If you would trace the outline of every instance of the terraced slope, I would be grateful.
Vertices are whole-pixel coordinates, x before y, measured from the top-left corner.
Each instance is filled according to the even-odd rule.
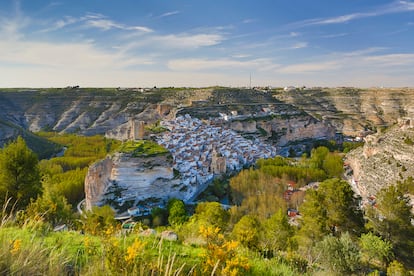
[[[395,124],[400,117],[409,116],[414,116],[414,89],[409,88],[375,89],[339,88],[319,88],[317,89],[304,89],[286,92],[281,90],[277,90],[272,94],[275,98],[293,105],[304,110],[317,118],[323,118],[331,122],[337,129],[345,134],[355,136],[367,129],[375,129],[382,126],[389,126]]]
[[[0,145],[17,134],[16,127],[31,131],[50,130],[61,132],[73,132],[85,135],[101,134],[108,133],[110,137],[121,139],[125,134],[129,118],[147,121],[157,121],[162,117],[157,111],[156,104],[165,103],[172,106],[172,115],[176,112],[186,112],[203,117],[222,112],[228,113],[235,110],[240,114],[259,112],[270,105],[277,111],[288,113],[295,110],[313,115],[316,119],[323,120],[335,126],[337,130],[349,135],[358,135],[361,131],[394,124],[400,116],[414,116],[414,89],[356,89],[352,88],[318,89],[303,89],[287,92],[279,88],[269,92],[246,89],[215,87],[195,89],[188,88],[138,89],[106,89],[76,88],[30,90],[26,89],[0,89],[0,119],[2,123],[0,130]],[[202,105],[197,105],[197,101],[202,101]]]

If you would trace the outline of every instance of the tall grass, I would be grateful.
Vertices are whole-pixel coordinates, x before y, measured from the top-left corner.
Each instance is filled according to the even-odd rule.
[[[199,261],[200,249],[184,246],[178,242],[170,242],[157,237],[141,237],[134,233],[128,236],[121,235],[115,232],[110,233],[106,236],[85,235],[75,231],[55,232],[41,219],[28,219],[18,225],[15,215],[6,215],[3,210],[0,228],[0,275],[164,275],[168,276],[179,275],[199,275],[199,270],[197,265]]]

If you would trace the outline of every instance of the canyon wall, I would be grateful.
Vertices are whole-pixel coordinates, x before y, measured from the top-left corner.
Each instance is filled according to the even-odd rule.
[[[187,200],[193,195],[193,191],[180,182],[180,179],[174,176],[172,165],[165,156],[145,157],[132,157],[130,154],[118,153],[90,166],[85,182],[85,187],[86,209],[89,210],[94,206],[99,206],[114,201],[121,203],[125,201],[133,201],[135,206],[140,200],[144,200],[151,198],[160,201],[164,201],[171,197]]]
[[[87,175],[85,179],[85,204],[87,210],[91,210],[92,206],[100,205],[100,204],[107,189],[111,184],[111,175],[114,164],[109,157],[105,159],[91,165],[89,168]]]
[[[390,126],[397,123],[398,118],[406,116],[414,116],[414,89],[408,88],[372,88],[368,89],[348,88],[314,88],[312,89],[303,89],[292,91],[276,91],[273,96],[279,100],[293,105],[302,109],[313,116],[330,122],[339,131],[344,133],[345,135],[356,136],[368,128],[374,130],[383,126]]]
[[[150,123],[161,119],[167,112],[166,106],[172,115],[177,112],[188,112],[194,117],[195,113],[208,117],[212,114],[218,116],[218,112],[227,112],[236,111],[240,114],[258,112],[262,106],[274,105],[273,110],[287,112],[300,110],[311,115],[319,121],[333,125],[337,130],[347,135],[357,136],[361,131],[395,124],[399,117],[410,116],[414,115],[414,89],[405,88],[385,89],[325,88],[303,89],[295,91],[284,91],[280,90],[264,91],[245,90],[229,88],[184,89],[151,89],[143,91],[134,90],[65,88],[63,89],[13,90],[0,90],[0,146],[6,141],[17,133],[16,129],[20,128],[36,132],[40,130],[75,133],[84,135],[105,134],[109,137],[123,140],[127,138],[128,133],[128,120],[132,118]],[[207,106],[202,106],[191,109],[180,107],[184,104],[190,104],[196,100],[202,100],[208,102]],[[266,130],[266,125],[262,124],[262,128]],[[299,127],[292,124],[293,128]]]
[[[412,119],[400,120],[400,124],[393,126],[384,133],[379,133],[372,135],[366,137],[364,146],[352,151],[346,155],[345,162],[353,169],[353,177],[355,185],[362,197],[374,195],[382,188],[396,183],[414,175],[414,129],[412,126]]]

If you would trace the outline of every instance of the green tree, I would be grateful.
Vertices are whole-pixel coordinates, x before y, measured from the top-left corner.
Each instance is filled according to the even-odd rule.
[[[321,266],[332,274],[341,275],[349,275],[357,270],[360,266],[360,257],[359,250],[357,246],[352,240],[351,236],[347,232],[338,237],[330,236],[326,236],[322,241],[317,244],[316,249],[318,251],[319,259]]]
[[[230,218],[229,212],[223,209],[219,202],[202,202],[197,205],[195,212],[196,219],[202,224],[206,226],[210,226],[217,227],[223,230],[225,229],[229,221],[229,216]]]
[[[242,217],[238,223],[234,226],[232,234],[234,238],[238,241],[243,245],[249,248],[255,249],[258,248],[259,240],[259,234],[261,231],[261,226],[259,220],[253,216],[247,215]]]
[[[17,208],[21,209],[25,207],[29,204],[31,199],[35,199],[41,192],[41,184],[37,157],[27,146],[23,138],[18,137],[16,141],[6,145],[4,149],[0,150],[0,202],[3,204],[6,197],[11,198],[13,203],[15,203]]]
[[[69,223],[73,218],[73,214],[71,205],[67,203],[66,198],[60,195],[49,193],[51,192],[45,192],[42,196],[31,202],[26,209],[26,212],[29,217],[32,218],[40,217],[47,222],[51,223],[52,225],[56,225],[60,223]]]
[[[152,225],[155,227],[165,225],[167,220],[168,214],[167,210],[160,208],[157,207],[157,208],[152,209],[151,213],[152,221]]]
[[[345,181],[335,178],[322,181],[317,190],[309,190],[305,196],[304,203],[300,206],[300,211],[302,215],[302,223],[299,233],[300,239],[305,240],[305,244],[311,245],[316,241],[320,240],[324,236],[329,233],[336,235],[344,232],[359,233],[363,227],[363,218],[362,213],[359,208],[359,201],[355,196],[349,184]]]
[[[100,207],[94,206],[91,211],[87,211],[84,216],[80,217],[83,225],[82,229],[87,233],[94,235],[104,235],[108,229],[111,234],[117,223],[117,222],[114,218],[115,212],[110,206],[106,205]]]
[[[414,255],[411,253],[414,252],[414,227],[411,223],[411,219],[413,219],[413,214],[411,213],[411,209],[409,197],[405,195],[401,187],[393,185],[381,190],[377,195],[377,201],[376,208],[371,207],[367,209],[366,214],[368,219],[367,228],[372,230],[377,233],[386,240],[390,241],[394,248],[395,257],[406,263],[414,263]]]
[[[167,207],[169,216],[168,217],[168,221],[170,225],[175,226],[181,225],[187,221],[188,219],[187,213],[183,201],[174,198],[174,199],[169,200]]]
[[[326,155],[326,156],[322,166],[323,170],[327,173],[328,177],[333,178],[335,177],[340,178],[343,172],[343,164],[342,157],[337,153],[330,153]]]
[[[290,241],[294,233],[294,229],[289,223],[288,218],[285,212],[281,209],[271,217],[263,222],[260,240],[261,246],[263,250],[270,250],[272,251],[283,250],[283,251],[287,249]]]
[[[360,240],[360,246],[362,255],[370,265],[374,262],[378,262],[382,266],[388,261],[389,261],[393,254],[392,251],[392,244],[388,241],[383,240],[371,232],[366,234],[361,235]]]
[[[325,147],[322,146],[317,148],[312,149],[311,153],[311,157],[309,161],[310,167],[312,168],[321,169],[323,168],[323,164],[326,157],[329,153],[329,149]]]

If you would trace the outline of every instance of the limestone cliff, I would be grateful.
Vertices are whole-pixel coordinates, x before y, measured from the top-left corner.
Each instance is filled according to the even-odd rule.
[[[107,188],[111,185],[111,174],[114,164],[109,157],[105,159],[90,166],[87,175],[85,179],[85,202],[87,210],[91,210],[92,206],[99,205]]]
[[[374,195],[382,188],[394,184],[398,181],[405,179],[410,176],[414,176],[414,131],[412,119],[401,120],[399,124],[390,128],[384,133],[379,133],[372,135],[366,137],[364,146],[348,153],[346,157],[345,163],[348,163],[353,172],[353,183],[355,187],[363,197]]]
[[[168,161],[165,156],[145,157],[132,157],[130,154],[118,153],[113,156],[96,163],[90,167],[85,181],[86,209],[90,210],[93,206],[105,204],[110,204],[115,202],[121,205],[129,201],[131,206],[142,200],[151,199],[161,201],[171,197],[186,199],[187,193],[187,188],[180,183],[180,179],[175,179],[171,162]]]
[[[347,88],[314,88],[312,89],[303,89],[292,91],[275,91],[273,95],[277,99],[295,106],[302,109],[317,118],[322,118],[328,121],[340,131],[347,135],[356,136],[362,131],[368,129],[374,129],[383,126],[390,126],[396,123],[399,117],[414,115],[414,89],[406,88],[375,88],[369,89]]]
[[[309,114],[321,122],[327,122],[341,132],[348,135],[358,135],[361,131],[394,124],[399,117],[414,115],[414,89],[403,88],[397,89],[316,88],[291,91],[274,90],[268,91],[261,91],[249,89],[217,88],[193,89],[189,88],[175,89],[99,89],[77,88],[22,90],[16,89],[0,90],[0,121],[5,122],[1,127],[0,146],[8,139],[15,136],[16,132],[10,128],[10,124],[33,132],[41,130],[76,133],[83,135],[105,134],[109,137],[124,140],[128,134],[128,120],[132,118],[148,122],[158,120],[166,116],[189,113],[192,117],[207,118],[223,113],[227,114],[236,113],[240,115],[257,114],[266,109],[274,110],[278,114],[300,111]],[[256,129],[260,127],[269,133],[273,131],[277,134],[288,126],[280,120],[281,129],[274,125],[256,122]],[[247,131],[254,131],[254,123],[239,125],[235,122],[234,129],[242,128]],[[305,137],[313,126],[309,129],[301,128],[302,133],[296,133]],[[291,121],[291,130],[301,126]],[[293,131],[291,136],[287,133],[286,139],[295,138]]]
[[[270,142],[274,143],[278,146],[284,146],[290,142],[308,139],[333,139],[335,136],[335,128],[325,121],[320,121],[306,114],[301,114],[301,115],[282,118],[281,117],[259,118],[241,121],[237,120],[231,121],[230,128],[240,133],[259,133]]]

